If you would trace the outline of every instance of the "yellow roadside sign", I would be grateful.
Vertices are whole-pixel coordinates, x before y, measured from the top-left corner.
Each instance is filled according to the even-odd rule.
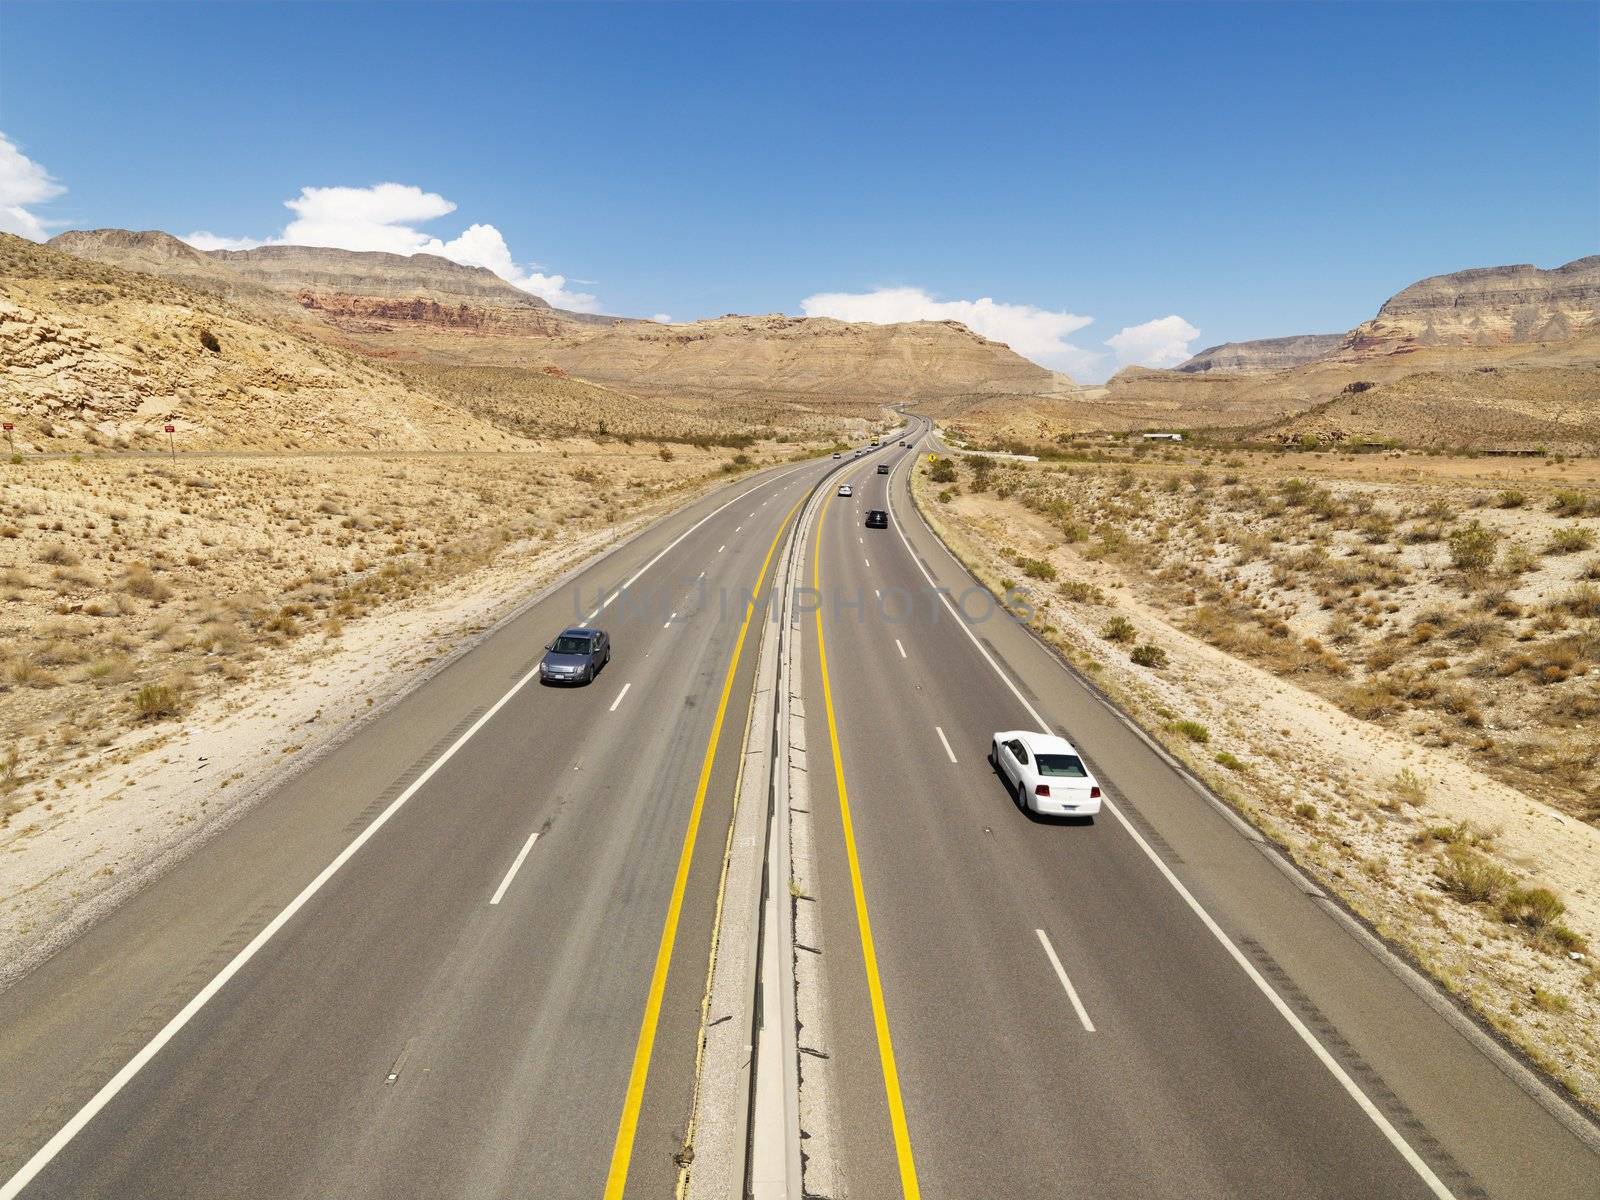
[[[931,462],[936,461],[937,455],[929,452],[928,456],[928,460]]]

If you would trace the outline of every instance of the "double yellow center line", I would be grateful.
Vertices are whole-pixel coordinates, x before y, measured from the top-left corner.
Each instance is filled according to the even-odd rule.
[[[702,764],[659,945],[604,1193],[605,1200],[621,1200],[625,1190],[671,960],[706,797],[732,689],[758,596],[781,538],[800,505],[790,508],[766,553],[729,662]],[[821,606],[816,612],[816,630],[829,735],[844,838],[871,1006],[904,1200],[920,1200],[920,1192],[900,1087],[852,823],[829,678]],[[821,528],[832,497],[826,497],[817,518],[812,580],[816,593],[821,595],[820,568]]]
[[[798,501],[787,513],[764,558],[730,658],[702,764],[659,945],[605,1187],[604,1200],[621,1200],[625,1189],[666,984],[700,823],[731,692],[758,597],[780,540],[799,506]]]

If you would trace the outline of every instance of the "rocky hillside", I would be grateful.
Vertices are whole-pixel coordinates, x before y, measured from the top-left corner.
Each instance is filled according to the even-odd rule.
[[[103,230],[62,234],[53,244],[69,253],[171,278],[277,312],[289,303],[310,333],[369,356],[463,368],[506,368],[563,372],[633,394],[713,401],[718,421],[746,406],[873,406],[892,400],[946,401],[963,397],[1071,390],[1072,383],[951,321],[878,326],[782,316],[724,318],[675,326],[562,311],[502,280],[491,272],[428,255],[408,256],[292,246],[201,253],[164,234]],[[804,407],[792,414],[804,423]]]
[[[133,271],[160,276],[196,290],[219,295],[239,302],[267,308],[282,316],[293,312],[292,302],[260,284],[249,280],[174,236],[160,231],[132,231],[120,229],[70,230],[50,240],[50,247],[65,253]]]
[[[1340,349],[1347,335],[1341,333],[1303,335],[1227,343],[1203,349],[1173,370],[1188,374],[1219,372],[1253,374],[1288,369],[1322,358]]]
[[[690,324],[614,326],[582,339],[566,339],[546,351],[551,360],[572,374],[643,394],[675,394],[707,397],[784,399],[807,406],[866,400],[928,402],[983,395],[1044,393],[1072,389],[1071,382],[952,321],[873,325],[773,314],[756,317],[729,316]]]
[[[8,235],[0,235],[0,395],[7,418],[15,422],[17,448],[30,451],[73,451],[95,448],[166,449],[165,424],[173,424],[182,449],[493,449],[519,446],[515,438],[372,364],[302,334],[295,327],[210,291],[92,261]],[[179,252],[167,259],[177,272],[205,271]],[[140,242],[128,248],[142,255],[171,252],[162,242]]]
[[[1468,347],[1567,341],[1600,326],[1600,256],[1589,256],[1546,271],[1527,264],[1469,270],[1428,278],[1409,286],[1387,301],[1373,320],[1363,323],[1347,336],[1343,353],[1354,358],[1399,353],[1434,347]]]

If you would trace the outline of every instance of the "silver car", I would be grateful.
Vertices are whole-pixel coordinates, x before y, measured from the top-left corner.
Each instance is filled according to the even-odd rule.
[[[609,636],[602,629],[572,628],[564,631],[551,643],[545,647],[546,652],[540,662],[540,680],[545,683],[590,683],[610,660],[611,648]]]

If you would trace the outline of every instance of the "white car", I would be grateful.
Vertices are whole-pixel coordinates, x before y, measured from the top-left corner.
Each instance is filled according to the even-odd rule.
[[[837,493],[838,497],[849,497],[853,496],[853,491],[851,485],[847,484],[839,485]]]
[[[1101,788],[1071,743],[1054,735],[1028,731],[995,732],[991,745],[990,762],[1007,782],[1019,806],[1042,815],[1093,816],[1099,813],[1102,802]]]

